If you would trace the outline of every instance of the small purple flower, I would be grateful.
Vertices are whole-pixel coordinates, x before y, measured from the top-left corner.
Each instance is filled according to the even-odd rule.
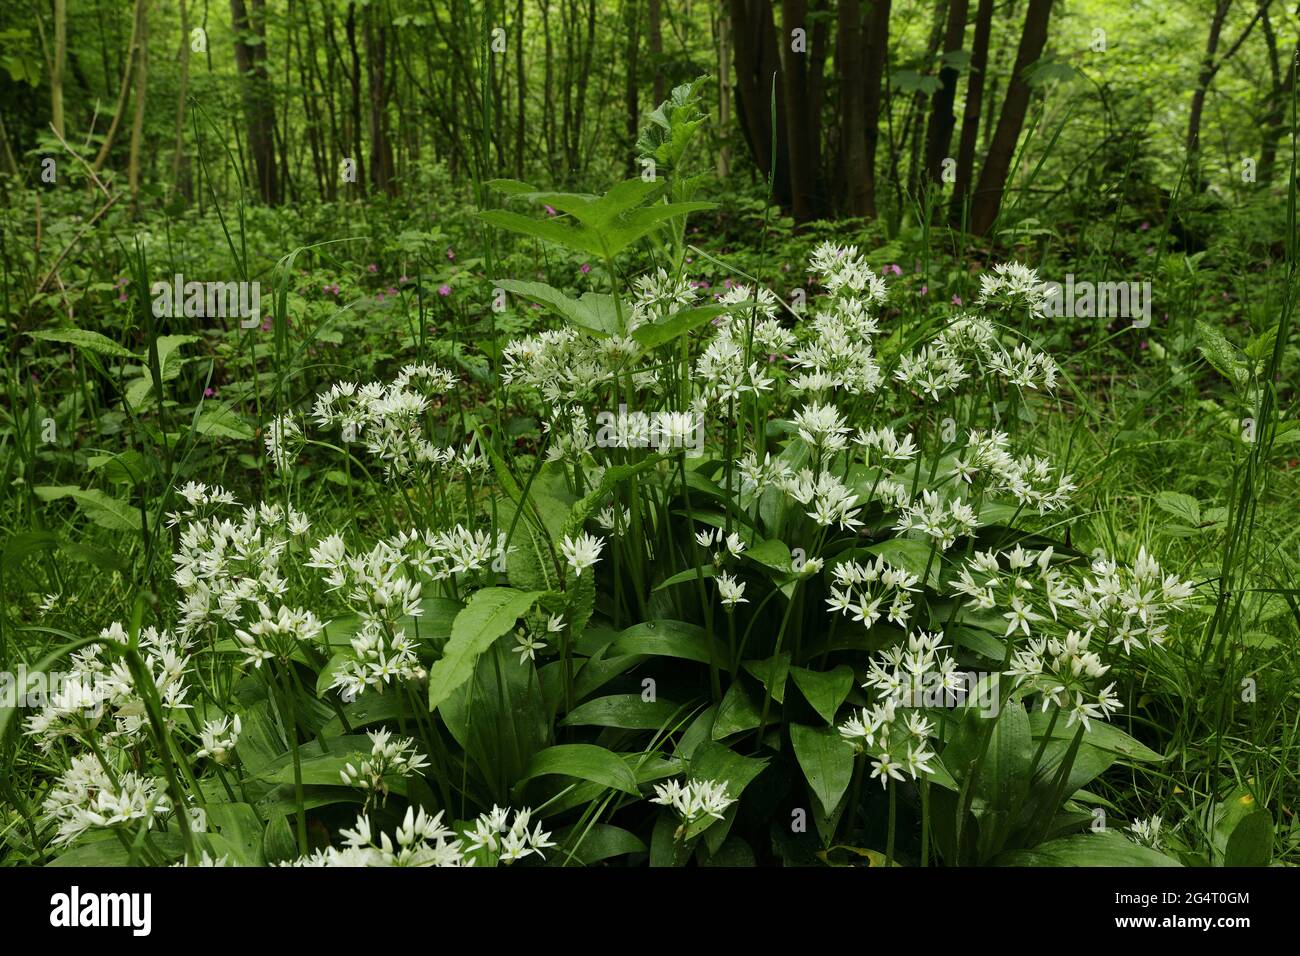
[[[554,217],[558,215],[557,211],[553,207],[548,204],[544,204],[543,208],[546,213],[549,217]]]
[[[919,291],[918,295],[923,297],[928,294],[928,285],[922,285]]]
[[[892,271],[896,276],[901,276],[902,272],[901,268],[897,263],[891,264],[885,267],[884,272],[887,273]]]
[[[1150,226],[1149,222],[1144,221],[1140,224],[1139,229],[1141,231],[1145,231],[1149,230]]]
[[[375,274],[378,272],[378,267],[376,263],[370,263],[367,268],[370,273]]]
[[[591,270],[590,264],[584,262],[580,268],[581,273],[585,275],[589,273]]]
[[[952,297],[951,302],[954,305],[960,306],[963,304],[963,300],[958,296],[955,293]]]
[[[446,251],[446,256],[449,261],[454,261],[456,256],[453,248],[449,247]]]
[[[211,398],[216,396],[216,390],[211,387],[206,387],[203,394],[205,398]]]
[[[447,284],[442,284],[438,289],[438,295],[445,297],[451,295],[451,287]]]

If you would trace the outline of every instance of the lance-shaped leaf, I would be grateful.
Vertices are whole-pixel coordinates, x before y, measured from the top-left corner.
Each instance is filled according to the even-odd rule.
[[[443,657],[429,669],[429,707],[431,711],[448,698],[452,692],[469,678],[479,656],[499,638],[510,630],[518,619],[529,611],[542,592],[522,592],[512,588],[488,587],[476,592],[454,620],[450,637],[444,648]]]

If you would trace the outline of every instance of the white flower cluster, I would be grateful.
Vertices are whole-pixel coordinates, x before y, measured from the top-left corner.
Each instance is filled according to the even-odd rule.
[[[832,612],[842,613],[869,628],[884,614],[890,623],[907,628],[913,606],[912,593],[918,590],[919,577],[891,565],[880,555],[874,562],[842,561],[832,564],[831,571],[834,583],[830,585],[830,597],[826,600]]]
[[[425,756],[417,751],[415,741],[410,738],[394,738],[389,730],[367,732],[373,746],[371,754],[360,761],[360,767],[349,761],[339,773],[344,785],[357,787],[367,793],[367,805],[376,794],[386,801],[390,788],[390,778],[408,778],[429,764]]]
[[[330,687],[338,690],[346,701],[356,700],[367,688],[372,688],[382,694],[389,684],[423,681],[428,673],[418,660],[415,643],[407,638],[403,630],[398,630],[390,636],[380,623],[372,620],[364,622],[350,641],[351,655],[343,658],[336,667]]]
[[[952,658],[939,652],[946,649],[939,635],[916,630],[906,641],[882,651],[872,662],[863,688],[874,691],[875,702],[852,715],[838,728],[841,736],[858,750],[874,754],[871,778],[878,778],[883,788],[891,780],[917,779],[934,772],[929,763],[936,755],[928,748],[934,733],[934,724],[915,709],[925,705],[929,695],[936,690],[955,692],[962,686]]]
[[[967,607],[978,612],[999,611],[1006,622],[1004,640],[1025,639],[1024,645],[1014,651],[1007,674],[1026,690],[1040,694],[1044,711],[1051,704],[1069,712],[1067,727],[1080,720],[1087,729],[1092,719],[1104,719],[1123,706],[1114,693],[1114,682],[1098,689],[1097,685],[1112,667],[1101,658],[1106,648],[1119,645],[1125,653],[1162,643],[1167,626],[1165,615],[1182,607],[1193,589],[1173,575],[1163,575],[1157,563],[1142,548],[1133,568],[1124,568],[1104,557],[1097,557],[1089,570],[1068,575],[1053,563],[1053,549],[1029,553],[1018,545],[1007,552],[979,552],[959,567],[949,589],[968,598]]]
[[[98,756],[89,754],[74,757],[68,770],[61,774],[43,804],[45,811],[58,826],[54,842],[62,846],[69,843],[91,828],[113,828],[131,825],[136,821],[147,820],[151,828],[156,818],[167,813],[170,807],[157,781],[130,771],[107,769]]]
[[[37,713],[25,720],[25,732],[35,738],[39,747],[47,753],[61,737],[71,737],[84,743],[93,735],[106,746],[126,746],[142,738],[147,720],[146,704],[124,660],[111,660],[105,645],[93,645],[72,655],[68,671]],[[187,641],[151,626],[140,631],[138,649],[167,720],[173,712],[190,707],[185,701],[189,689],[185,677],[190,668]],[[129,639],[121,624],[116,622],[99,632],[102,639],[125,645]],[[104,717],[108,716],[111,722],[106,727]]]
[[[317,396],[312,415],[318,426],[324,428],[337,426],[345,442],[359,441],[383,463],[389,478],[415,478],[426,467],[474,472],[487,470],[488,462],[471,443],[461,450],[432,443],[425,435],[427,413],[434,407],[434,395],[440,398],[455,387],[458,378],[452,373],[432,365],[409,365],[388,385],[376,382],[359,386],[349,382],[337,383]]]
[[[330,847],[285,864],[296,867],[458,867],[502,863],[508,865],[532,855],[544,858],[543,850],[555,845],[539,823],[529,830],[531,812],[527,809],[516,812],[512,821],[511,811],[497,807],[477,818],[473,827],[460,835],[442,823],[442,810],[431,816],[424,810],[411,807],[392,837],[382,831],[376,835],[368,817],[360,814],[352,830],[343,829],[344,847]]]
[[[707,818],[722,819],[727,808],[737,801],[728,795],[728,786],[725,781],[705,780],[690,780],[684,786],[675,779],[655,786],[656,796],[648,801],[675,809],[685,825]]]
[[[306,517],[295,509],[267,502],[257,507],[244,508],[237,522],[221,517],[219,513],[205,513],[207,509],[196,510],[181,531],[179,545],[171,557],[175,566],[173,580],[181,592],[178,611],[180,632],[187,636],[205,625],[222,623],[239,626],[249,608],[279,600],[288,591],[288,583],[281,572],[281,562],[291,540],[302,537],[311,529]],[[207,503],[216,502],[223,506],[235,505],[234,499],[214,488],[208,494]]]
[[[195,753],[195,759],[209,758],[222,765],[229,763],[242,731],[242,724],[239,715],[234,715],[206,721],[200,733],[202,748]]]

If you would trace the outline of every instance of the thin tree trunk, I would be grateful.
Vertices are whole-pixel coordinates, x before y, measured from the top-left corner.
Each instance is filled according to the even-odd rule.
[[[97,173],[102,169],[111,149],[125,106],[135,59],[135,51],[138,40],[141,12],[145,0],[136,0],[132,21],[132,28],[123,65],[122,77],[113,116],[100,148],[92,165],[93,170]]]
[[[717,16],[718,83],[719,87],[719,139],[716,156],[716,168],[719,179],[725,180],[730,175],[730,147],[728,142],[732,121],[731,117],[732,91],[730,83],[731,69],[731,20],[725,2],[719,5]]]
[[[1210,26],[1205,52],[1191,102],[1185,146],[1187,161],[1187,178],[1192,191],[1200,191],[1199,138],[1205,100],[1210,86],[1217,71],[1215,56],[1220,40],[1222,28],[1231,6],[1232,0],[1217,0]]]
[[[515,168],[517,178],[523,180],[525,173],[525,139],[526,117],[526,73],[524,63],[525,9],[524,0],[517,0],[515,15],[515,57],[516,91]]]
[[[773,144],[773,132],[785,129],[785,102],[776,34],[770,4],[765,0],[729,0],[733,31],[737,111],[741,128],[756,166],[765,178],[771,177],[773,184],[773,197],[778,204],[788,208],[791,203],[791,191],[788,141],[779,134]],[[772,124],[771,109],[774,83],[777,116]]]
[[[1038,61],[1047,39],[1052,0],[1029,0],[1023,31],[999,119],[973,197],[971,227],[976,234],[986,235],[998,218],[1007,178],[1023,126],[1031,94],[1026,74],[1027,68]]]
[[[361,129],[361,69],[360,56],[356,40],[356,6],[354,2],[349,2],[345,30],[351,58],[350,82],[351,86],[350,123],[352,157],[355,163],[356,181],[357,190],[364,194],[366,181]]]
[[[138,7],[140,19],[138,27],[139,42],[137,46],[138,60],[136,70],[135,97],[128,161],[128,188],[131,200],[132,215],[137,211],[140,180],[140,167],[144,122],[147,98],[148,66],[148,0]]]
[[[236,33],[235,48],[236,65],[242,80],[245,111],[249,125],[249,146],[258,182],[258,192],[264,203],[275,205],[281,200],[281,187],[276,158],[276,124],[272,90],[266,66],[265,10],[263,0],[251,0],[255,19],[251,19],[243,0],[231,0],[232,24]],[[251,34],[261,42],[254,44],[247,43],[244,38]]]
[[[959,226],[962,221],[965,204],[976,177],[974,165],[982,112],[982,104],[988,57],[988,50],[993,10],[993,0],[979,0],[976,16],[970,67],[967,83],[966,98],[957,156],[956,177],[949,215],[951,222]]]
[[[172,163],[172,188],[188,198],[191,193],[187,176],[185,182],[182,181],[182,168],[184,160],[184,124],[186,101],[188,90],[190,58],[190,30],[187,0],[179,0],[180,35],[178,91],[174,130],[174,145]]]
[[[926,140],[926,154],[925,167],[928,181],[941,182],[943,161],[947,156],[956,122],[954,107],[956,92],[960,72],[950,61],[946,61],[939,74],[941,85],[933,100]],[[943,52],[947,58],[963,49],[970,0],[950,0]]]
[[[651,68],[653,77],[653,105],[657,108],[666,98],[666,90],[663,55],[662,19],[661,0],[648,0],[648,36]]]
[[[637,0],[624,0],[624,26],[626,37],[625,65],[626,69],[624,99],[625,103],[627,148],[626,163],[626,177],[631,178],[638,173],[636,148],[640,118],[639,99],[639,80],[640,12]]]
[[[65,131],[63,92],[63,78],[67,52],[66,25],[66,0],[54,0],[54,30],[55,34],[54,55],[51,67],[51,104],[52,124],[59,137],[64,137]]]

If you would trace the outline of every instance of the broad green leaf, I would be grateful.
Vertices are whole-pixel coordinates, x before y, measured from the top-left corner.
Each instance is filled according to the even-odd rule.
[[[697,625],[671,620],[647,621],[631,626],[620,633],[607,652],[607,656],[632,655],[655,655],[690,660],[708,664],[712,653],[718,666],[727,666],[717,650],[710,647],[707,632]]]
[[[585,702],[574,708],[560,723],[564,726],[580,726],[585,725],[637,730],[657,730],[670,723],[680,710],[679,704],[660,699],[646,701],[639,693],[608,696]]]
[[[812,791],[827,814],[833,812],[850,784],[853,770],[854,751],[834,727],[816,728],[791,723],[789,730],[794,751],[799,764]]]
[[[743,681],[737,680],[729,688],[719,706],[718,713],[712,729],[712,737],[715,741],[724,739],[738,733],[757,728],[761,720],[761,699],[746,688]],[[773,717],[769,711],[769,721]]]
[[[641,839],[629,831],[609,824],[597,823],[589,826],[578,824],[561,831],[555,836],[556,848],[549,853],[547,863],[553,867],[576,864],[591,865],[614,857],[647,852],[647,847]]]
[[[833,724],[838,710],[852,689],[853,679],[853,669],[847,665],[840,665],[828,672],[820,672],[798,667],[791,667],[790,675],[795,684],[808,702],[828,724]]]
[[[517,620],[531,609],[542,592],[521,592],[511,588],[489,587],[476,592],[455,619],[449,639],[443,650],[443,657],[433,665],[429,672],[429,707],[431,712],[471,675],[477,658],[499,638],[513,628]]]
[[[1002,854],[994,861],[995,865],[1041,867],[1174,867],[1182,865],[1175,860],[1155,850],[1133,843],[1114,831],[1102,831],[1075,835],[1046,842],[1032,848]]]
[[[610,295],[587,292],[577,300],[569,297],[562,292],[544,283],[538,282],[498,279],[495,285],[516,295],[545,305],[574,325],[604,338],[621,332],[615,300]]]
[[[561,775],[592,782],[608,788],[639,796],[636,778],[621,758],[605,748],[589,744],[562,744],[550,747],[534,755],[523,778],[515,784],[515,794],[520,795],[524,786],[528,781],[544,775]]]
[[[726,313],[729,307],[718,305],[708,305],[679,311],[661,322],[643,325],[632,331],[632,338],[645,349],[653,349],[670,342],[706,324],[716,317]]]
[[[602,259],[606,252],[596,233],[586,227],[565,225],[555,221],[534,219],[508,210],[488,210],[478,214],[480,218],[490,225],[560,245]]]

